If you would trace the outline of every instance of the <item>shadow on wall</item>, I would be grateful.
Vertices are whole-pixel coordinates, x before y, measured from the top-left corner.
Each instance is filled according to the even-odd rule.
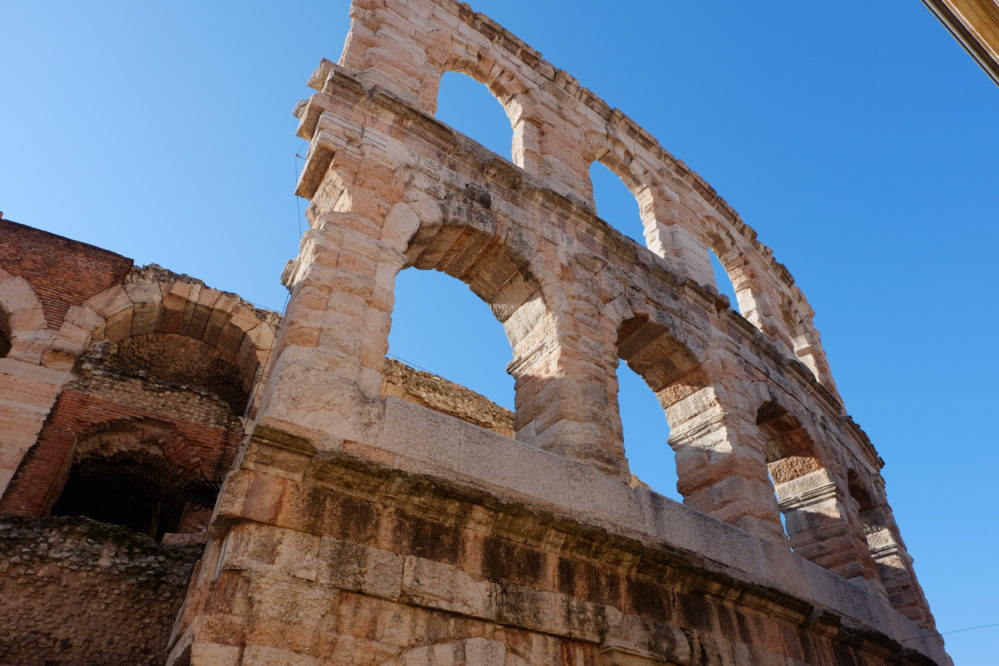
[[[11,349],[11,333],[7,313],[1,310],[0,311],[0,358],[6,357],[9,353]]]

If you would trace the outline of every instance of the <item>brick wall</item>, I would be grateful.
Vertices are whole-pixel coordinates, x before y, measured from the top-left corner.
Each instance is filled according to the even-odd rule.
[[[70,305],[78,304],[114,285],[121,284],[133,264],[131,259],[93,246],[7,220],[0,219],[0,267],[13,275],[22,276],[29,281],[41,301],[49,328],[59,328]]]
[[[56,407],[41,433],[37,444],[29,452],[0,503],[0,513],[37,517],[45,516],[59,496],[72,463],[72,455],[78,437],[95,430],[104,424],[123,419],[147,419],[166,420],[183,437],[186,443],[201,460],[201,473],[208,479],[221,478],[232,462],[241,433],[231,422],[227,427],[210,423],[197,423],[173,419],[168,404],[159,409],[125,404],[67,389],[61,394]],[[165,403],[170,396],[163,395]]]

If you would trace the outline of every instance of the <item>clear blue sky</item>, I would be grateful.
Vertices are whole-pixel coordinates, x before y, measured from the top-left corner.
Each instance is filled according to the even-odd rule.
[[[845,402],[885,458],[889,496],[942,632],[999,621],[999,523],[993,513],[999,445],[993,423],[997,414],[996,306],[992,295],[999,221],[999,91],[917,0],[818,2],[543,1],[485,0],[473,3],[618,108],[623,109],[713,184],[789,268],[809,298]],[[300,147],[290,109],[309,92],[303,83],[321,57],[337,58],[348,26],[346,2],[20,2],[0,0],[0,207],[6,217],[193,275],[279,311],[286,296],[277,279],[286,260],[296,253],[300,223],[293,191]],[[409,270],[401,277],[391,351],[509,404],[513,385],[502,369],[511,356],[500,327],[461,283]],[[637,474],[667,493],[674,478],[660,411],[643,385],[625,377],[621,394],[629,455]],[[441,118],[509,156],[509,129],[496,103],[449,81],[442,95]],[[946,636],[957,664],[994,664],[999,627]],[[624,232],[637,233],[637,214],[623,187],[598,176],[598,210]]]

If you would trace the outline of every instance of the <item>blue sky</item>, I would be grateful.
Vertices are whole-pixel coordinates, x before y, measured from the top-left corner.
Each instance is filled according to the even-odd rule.
[[[998,621],[999,523],[991,511],[999,449],[994,427],[999,363],[992,347],[999,319],[992,295],[996,261],[990,250],[999,240],[999,91],[918,1],[826,2],[535,1],[485,0],[472,3],[631,116],[714,185],[786,264],[810,300],[845,403],[884,457],[889,496],[942,632]],[[345,1],[322,2],[25,3],[1,0],[0,207],[6,217],[187,273],[267,307],[282,310],[286,294],[276,278],[297,249],[302,205],[292,195],[301,148],[290,109],[310,92],[303,83],[321,57],[337,59],[348,25]],[[502,369],[511,356],[500,326],[464,286],[448,278],[410,271],[400,274],[392,352],[509,404],[513,383]],[[624,376],[621,397],[629,455],[636,473],[667,493],[674,478],[661,415],[645,386]],[[508,157],[509,128],[498,106],[479,87],[446,81],[439,117]],[[638,233],[637,213],[623,186],[597,174],[598,211],[626,233]],[[958,664],[993,664],[999,627],[947,635],[948,648]]]

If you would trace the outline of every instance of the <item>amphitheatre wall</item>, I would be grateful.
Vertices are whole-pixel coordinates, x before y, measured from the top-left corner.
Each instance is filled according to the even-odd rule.
[[[636,124],[486,17],[453,0],[354,0],[351,31],[338,64],[323,60],[308,82],[314,93],[296,107],[300,135],[310,145],[296,193],[308,199],[309,228],[282,277],[292,296],[281,317],[189,277],[0,219],[0,433],[0,530],[11,536],[0,575],[4,598],[23,600],[1,629],[23,663],[93,661],[99,643],[131,663],[612,665],[781,663],[950,664],[887,500],[878,455],[837,394],[809,304],[784,266],[713,189]],[[469,390],[386,358],[397,273],[410,267],[440,271],[462,281],[489,306],[510,340],[516,409],[508,412]],[[625,361],[657,396],[669,423],[682,505],[635,482],[624,453],[615,374]],[[515,138],[508,161],[433,118],[440,77],[459,71],[485,84],[507,112]],[[625,237],[596,215],[587,169],[596,160],[618,174],[638,200],[646,245]],[[714,251],[737,290],[736,304],[718,293],[709,264]],[[121,609],[142,611],[155,621],[138,626]],[[86,612],[56,608],[61,593]]]
[[[171,663],[273,659],[360,664],[409,663],[441,654],[441,663],[745,663],[753,656],[763,662],[948,662],[886,498],[875,449],[845,411],[835,388],[807,302],[784,267],[712,189],[632,122],[486,17],[450,0],[356,0],[351,7],[352,27],[338,65],[324,60],[308,82],[316,92],[296,108],[300,136],[311,143],[296,192],[309,200],[310,228],[282,277],[291,294],[257,405],[250,440],[220,496],[201,567],[175,632]],[[489,305],[510,341],[515,392],[512,436],[386,389],[384,378],[396,274],[408,267],[441,271],[460,280]],[[657,395],[669,422],[682,506],[633,484],[622,444],[615,371],[619,360],[628,363]],[[513,130],[512,162],[497,156],[433,118],[439,81],[445,71],[460,71],[485,84],[506,110]],[[640,202],[647,247],[630,241],[596,216],[587,173],[596,159],[619,175]],[[739,313],[713,287],[709,252],[719,255],[737,290]],[[488,662],[461,655],[480,648],[493,655]]]

